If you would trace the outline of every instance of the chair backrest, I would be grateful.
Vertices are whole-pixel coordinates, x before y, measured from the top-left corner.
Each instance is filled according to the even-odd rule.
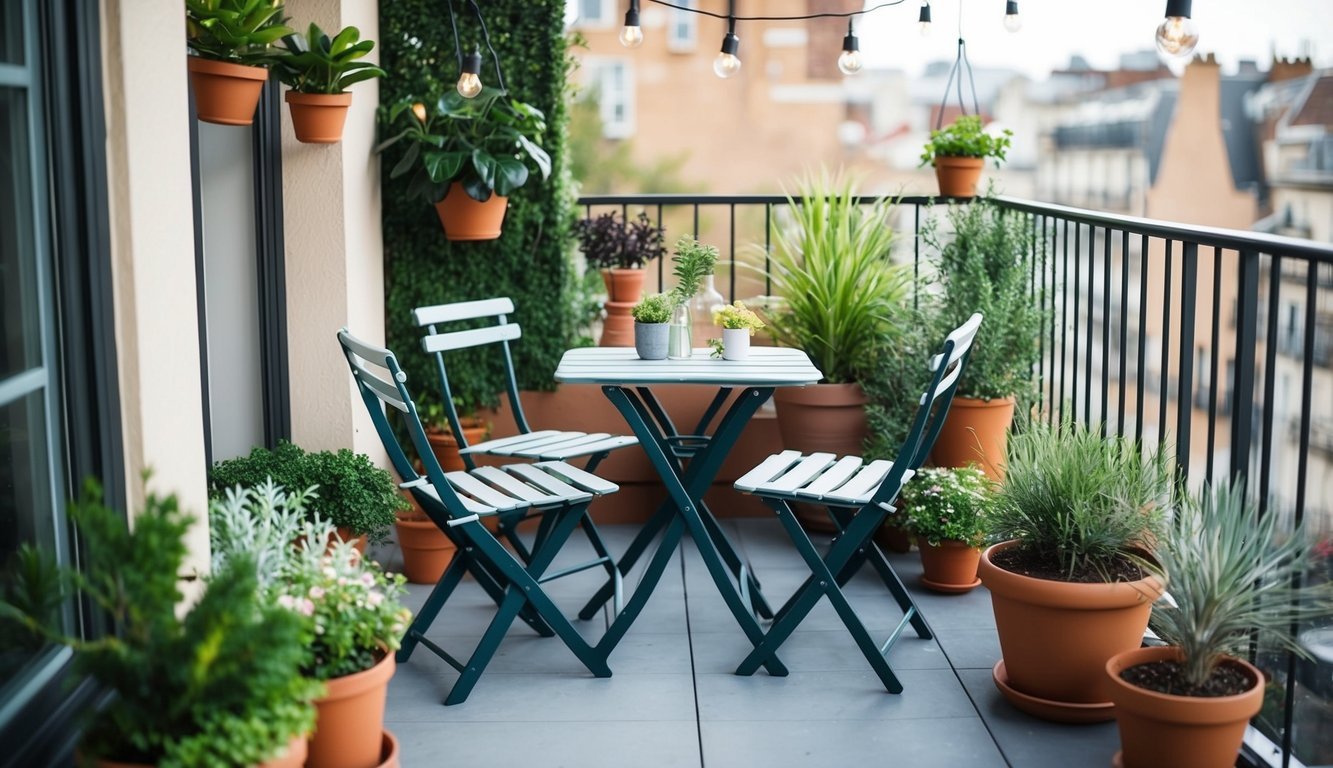
[[[449,382],[445,357],[446,352],[495,344],[500,344],[507,381],[507,395],[519,433],[531,432],[519,399],[516,377],[509,343],[521,337],[520,325],[509,322],[508,316],[514,312],[514,305],[510,297],[497,298],[420,307],[413,310],[414,324],[427,330],[421,341],[423,351],[435,357],[441,395],[448,420],[456,439],[463,448],[467,446]],[[476,468],[469,453],[462,457],[469,469]]]
[[[451,518],[467,516],[466,508],[452,488],[434,454],[414,403],[406,387],[407,376],[391,351],[368,343],[353,336],[344,328],[338,332],[338,339],[373,423],[395,469],[424,510],[441,527]],[[439,497],[439,502],[420,490],[422,478],[389,421],[390,408],[400,412],[415,455],[425,473],[424,478],[432,485]],[[441,514],[448,516],[440,520]]]
[[[896,496],[907,473],[917,470],[925,460],[939,435],[955,394],[959,379],[969,357],[972,344],[983,319],[981,313],[974,313],[970,318],[947,336],[939,353],[929,358],[928,367],[932,374],[931,382],[921,396],[911,429],[901,445],[892,470],[873,499],[873,503],[889,503]]]

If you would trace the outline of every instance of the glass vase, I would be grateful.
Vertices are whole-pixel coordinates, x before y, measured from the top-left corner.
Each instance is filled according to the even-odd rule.
[[[692,346],[697,348],[706,347],[709,339],[721,337],[721,328],[714,321],[714,313],[726,304],[725,299],[715,286],[715,276],[709,273],[706,277],[703,287],[689,301],[692,320]]]
[[[689,302],[678,305],[674,308],[669,325],[667,359],[683,359],[688,358],[692,355],[691,316]]]

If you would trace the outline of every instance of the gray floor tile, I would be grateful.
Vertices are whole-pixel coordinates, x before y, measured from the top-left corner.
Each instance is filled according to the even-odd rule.
[[[982,669],[989,672],[1001,657],[998,637],[993,629],[942,629],[936,628],[938,641],[947,656],[949,663],[956,669]]]
[[[785,677],[772,677],[763,672],[747,677],[732,675],[698,675],[697,682],[700,717],[702,721],[744,720],[789,721],[824,720],[882,720],[912,718],[969,717],[977,714],[951,670],[897,670],[905,690],[902,694],[888,694],[877,677],[868,669],[864,672],[793,672]]]
[[[701,765],[696,721],[634,722],[577,722],[411,723],[401,722],[390,724],[389,728],[399,740],[402,768],[440,768],[444,766],[465,766],[469,768],[510,768],[514,766],[532,766],[536,768],[623,768],[628,765],[644,768],[697,768]]]
[[[869,672],[869,664],[846,630],[797,631],[781,646],[780,657],[792,672]],[[753,647],[738,629],[733,633],[693,632],[690,639],[693,650],[695,667],[699,674],[731,674]],[[888,659],[893,669],[948,669],[948,660],[934,640],[918,640],[910,631],[895,646]]]
[[[855,720],[784,723],[777,729],[768,721],[704,722],[701,726],[705,764],[711,766],[763,766],[767,768],[827,768],[831,766],[910,766],[914,768],[1004,768],[1004,761],[979,718],[959,718],[886,721],[870,723]]]

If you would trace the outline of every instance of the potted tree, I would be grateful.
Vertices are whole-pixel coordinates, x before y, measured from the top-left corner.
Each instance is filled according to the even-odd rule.
[[[700,289],[705,278],[712,275],[718,256],[718,248],[704,244],[689,235],[683,235],[676,241],[673,258],[673,274],[678,282],[668,294],[672,305],[672,313],[669,324],[667,357],[674,359],[684,359],[692,356],[692,321],[690,301]]]
[[[575,232],[589,267],[600,271],[607,290],[606,312],[600,346],[626,346],[632,334],[630,310],[641,298],[645,264],[663,255],[665,251],[663,242],[664,228],[652,224],[646,213],[641,212],[634,220],[622,222],[614,211],[589,219],[583,219],[575,223]]]
[[[268,67],[276,57],[273,44],[293,31],[283,24],[283,4],[268,0],[186,0],[187,44],[191,55],[186,59],[195,99],[196,113],[200,120],[227,125],[250,125],[264,84],[268,77]]]
[[[1006,436],[1014,418],[1016,400],[1031,389],[1032,370],[1037,358],[1042,315],[1040,294],[1033,295],[1030,283],[1033,242],[1029,227],[1019,215],[1005,213],[985,199],[970,204],[950,206],[947,217],[953,237],[942,237],[933,218],[923,228],[923,240],[939,254],[936,262],[940,291],[934,314],[936,333],[944,333],[977,312],[1003,321],[984,324],[975,340],[968,366],[959,381],[957,393],[932,452],[933,463],[943,466],[978,464],[994,479],[1002,479]]]
[[[1306,655],[1293,630],[1305,621],[1333,617],[1333,581],[1311,582],[1298,589],[1296,578],[1314,564],[1314,548],[1301,527],[1289,535],[1279,532],[1277,513],[1260,514],[1239,481],[1232,485],[1223,484],[1186,499],[1168,525],[1155,554],[1170,593],[1153,606],[1151,626],[1166,645],[1132,649],[1113,656],[1105,665],[1121,737],[1120,765],[1130,768],[1171,764],[1180,768],[1221,768],[1235,765],[1246,724],[1260,711],[1264,696],[1264,674],[1243,658],[1255,638]]]
[[[1003,657],[992,672],[997,686],[1015,707],[1043,718],[1071,722],[1094,722],[1113,718],[1104,668],[1108,658],[1140,645],[1153,602],[1162,594],[1163,583],[1152,571],[1149,548],[1160,530],[1161,504],[1170,489],[1173,464],[1162,449],[1146,450],[1132,439],[1103,436],[1097,425],[1033,423],[1009,441],[1008,470],[998,502],[988,517],[988,535],[1003,540],[984,551],[978,573],[990,593]]]
[[[655,294],[644,298],[632,308],[632,314],[635,322],[634,337],[634,346],[640,358],[647,360],[659,360],[667,358],[669,322],[671,318],[672,306],[669,297],[665,294]]]
[[[964,115],[945,128],[932,131],[921,157],[921,166],[934,165],[941,196],[952,197],[971,197],[976,194],[977,185],[986,157],[995,157],[997,168],[1005,159],[1007,150],[1011,144],[1012,131],[1006,129],[998,136],[985,132],[980,116]]]
[[[713,322],[722,328],[722,339],[709,339],[714,351],[713,356],[728,360],[743,360],[748,357],[754,332],[766,326],[754,311],[746,307],[743,302],[737,301],[730,305],[725,305],[714,312]]]
[[[505,91],[486,86],[476,98],[465,98],[452,89],[429,104],[408,99],[394,105],[387,111],[388,124],[406,123],[402,130],[378,146],[380,151],[405,139],[409,145],[390,173],[391,178],[410,176],[408,194],[421,197],[435,205],[448,240],[469,241],[499,238],[509,195],[526,184],[534,171],[546,180],[551,171],[551,159],[540,143],[546,128],[544,113],[531,105],[509,98]]]
[[[981,584],[977,571],[982,545],[985,539],[987,518],[995,502],[996,486],[986,475],[976,468],[930,468],[919,470],[903,489],[900,497],[906,510],[906,527],[915,535],[923,566],[922,584],[927,588],[941,593],[965,593]]]
[[[307,143],[335,143],[341,140],[346,116],[353,96],[348,90],[352,84],[384,75],[384,71],[370,62],[357,61],[369,53],[376,45],[370,40],[360,41],[358,28],[348,26],[331,38],[312,22],[305,37],[296,32],[283,38],[285,50],[276,57],[274,68],[280,80],[290,88],[285,97],[291,113],[295,135],[299,141]]]

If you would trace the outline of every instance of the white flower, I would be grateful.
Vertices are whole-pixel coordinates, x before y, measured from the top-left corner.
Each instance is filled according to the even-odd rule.
[[[318,600],[324,597],[326,593],[322,587],[316,585],[311,587],[308,594],[311,599]]]
[[[367,597],[367,601],[371,607],[376,607],[382,603],[384,599],[384,595],[377,591],[372,590]]]
[[[282,594],[277,598],[277,602],[280,607],[287,609],[293,609],[295,604],[294,599],[290,595]]]
[[[298,612],[308,617],[314,615],[315,606],[311,600],[302,598]]]

